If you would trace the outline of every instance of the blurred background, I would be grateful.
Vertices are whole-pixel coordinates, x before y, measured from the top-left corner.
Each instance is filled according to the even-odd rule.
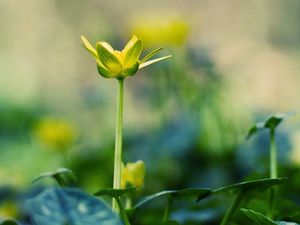
[[[98,76],[94,60],[80,45],[80,34],[84,35],[94,44],[98,41],[107,41],[120,50],[134,33],[145,42],[143,55],[158,47],[165,46],[162,55],[172,54],[173,58],[144,69],[125,81],[124,140],[124,162],[145,160],[147,171],[143,194],[147,194],[162,190],[192,187],[216,187],[249,178],[268,177],[268,133],[264,132],[248,141],[244,140],[248,130],[255,122],[263,120],[269,115],[279,112],[297,111],[299,107],[300,90],[299,86],[300,78],[300,0],[259,0],[243,1],[175,0],[129,1],[71,0],[29,0],[22,2],[15,0],[0,0],[0,184],[21,188],[27,187],[33,178],[45,171],[52,171],[59,167],[68,167],[77,174],[79,186],[90,192],[112,186],[114,137],[117,90],[117,81]],[[279,172],[280,176],[298,177],[300,162],[300,138],[299,115],[295,115],[278,128],[277,139],[282,167]],[[200,221],[211,220],[222,213],[222,209],[196,216],[175,211],[173,217],[183,222],[188,218]],[[300,181],[294,180],[295,194],[292,198],[299,200],[296,196]]]

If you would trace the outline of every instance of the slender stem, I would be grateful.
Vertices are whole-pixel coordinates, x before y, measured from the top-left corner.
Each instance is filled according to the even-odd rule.
[[[272,129],[270,131],[270,177],[272,178],[276,178],[278,177],[277,172],[277,149],[275,139],[275,131],[276,130]]]
[[[277,170],[277,149],[275,139],[275,129],[270,129],[270,177],[272,178],[276,178],[278,177]],[[272,220],[273,216],[274,198],[276,194],[276,190],[275,187],[272,187],[269,192],[269,204],[268,215]]]
[[[123,114],[123,93],[124,81],[123,79],[119,79],[119,92],[117,108],[116,130],[115,137],[115,143],[114,164],[114,169],[113,188],[116,189],[121,189],[121,174],[122,154],[122,134]],[[113,211],[116,212],[118,211],[118,207],[117,203],[115,199],[113,199],[112,206]]]
[[[268,212],[267,214],[270,219],[273,219],[273,214],[274,202],[274,198],[276,194],[276,189],[275,187],[271,187],[269,191],[269,205]]]
[[[127,209],[131,208],[132,204],[131,197],[127,196],[126,195],[125,202],[125,208]]]
[[[236,197],[226,212],[221,222],[221,225],[227,225],[228,223],[234,215],[234,214],[240,203],[242,199],[243,195],[243,194],[241,191]]]
[[[172,208],[174,199],[172,195],[168,197],[168,200],[167,205],[164,212],[163,218],[163,222],[166,222],[169,218],[170,213]]]
[[[114,198],[116,201],[119,207],[120,213],[120,215],[125,225],[130,225],[130,223],[125,210],[120,198],[121,197],[118,197]]]

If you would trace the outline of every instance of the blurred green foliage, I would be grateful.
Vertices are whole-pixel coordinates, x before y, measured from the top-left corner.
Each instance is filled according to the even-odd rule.
[[[271,112],[295,110],[299,107],[299,66],[300,33],[298,23],[300,2],[291,0],[238,2],[233,0],[226,2],[196,1],[190,0],[182,2],[166,1],[106,1],[49,1],[29,0],[26,4],[10,0],[2,0],[0,4],[0,24],[2,32],[0,43],[0,186],[12,185],[19,190],[28,185],[33,178],[45,171],[54,171],[60,167],[68,166],[78,177],[78,186],[91,193],[102,188],[112,187],[116,86],[113,82],[104,80],[97,74],[94,63],[88,58],[80,45],[80,35],[85,34],[92,39],[93,43],[97,40],[110,40],[114,46],[122,46],[133,32],[145,40],[146,49],[163,45],[174,56],[172,60],[137,73],[136,79],[128,79],[125,90],[124,157],[125,163],[140,160],[145,161],[147,172],[142,196],[163,190],[196,187],[215,188],[235,182],[268,176],[268,137],[267,132],[245,143],[246,132],[252,122],[263,118]],[[299,209],[300,200],[299,196],[299,133],[299,118],[297,115],[278,130],[277,141],[280,161],[279,176],[289,176],[289,185],[280,187],[276,219],[300,222]],[[175,203],[170,218],[185,224],[218,224],[226,209],[224,202],[230,203],[232,196],[217,196],[198,203],[182,200]],[[68,131],[52,131],[59,139],[66,134],[68,151],[46,151],[54,147],[36,137],[36,129],[45,118],[52,121],[58,119],[72,129],[68,136]],[[158,200],[143,216],[144,225],[160,217],[166,202]],[[265,212],[264,195],[245,201],[241,205],[259,212]],[[9,199],[1,201],[0,218],[15,215],[15,207]],[[236,224],[247,221],[244,213],[238,212],[235,217]],[[136,225],[141,220],[137,216]],[[135,5],[139,5],[138,13]]]

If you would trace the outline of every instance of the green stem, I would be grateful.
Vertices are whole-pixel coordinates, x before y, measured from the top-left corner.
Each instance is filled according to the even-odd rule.
[[[122,203],[120,198],[118,197],[117,197],[113,199],[117,200],[116,201],[118,205],[120,211],[120,215],[125,225],[130,225],[130,223],[125,210]]]
[[[277,151],[275,139],[275,131],[276,130],[272,129],[270,131],[270,177],[272,178],[276,178],[278,177],[277,172]]]
[[[122,155],[122,134],[123,114],[123,94],[124,80],[122,79],[118,79],[119,83],[119,92],[117,110],[116,128],[115,139],[115,143],[114,164],[114,169],[113,188],[116,189],[121,189],[121,175]],[[118,211],[118,207],[117,203],[115,199],[113,199],[112,206],[113,211],[116,212]]]
[[[229,221],[230,221],[239,205],[242,199],[243,195],[243,194],[241,191],[236,197],[226,212],[221,222],[221,225],[227,225]]]
[[[167,205],[164,212],[163,218],[163,222],[166,222],[169,218],[170,213],[172,208],[174,199],[172,195],[168,197],[168,200]]]
[[[277,149],[275,139],[275,129],[270,129],[270,177],[272,178],[276,178],[278,177],[277,170]],[[269,195],[269,206],[268,215],[272,220],[273,216],[274,198],[276,194],[276,190],[273,186],[270,190]]]

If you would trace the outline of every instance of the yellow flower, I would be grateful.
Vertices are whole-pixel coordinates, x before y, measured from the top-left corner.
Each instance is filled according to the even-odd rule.
[[[57,150],[64,151],[65,151],[74,143],[76,135],[75,134],[75,129],[68,123],[64,121],[50,118],[46,118],[42,120],[41,120],[36,127],[35,132],[35,133],[39,140],[40,140],[45,144]]]
[[[124,189],[129,186],[133,186],[137,188],[142,188],[144,185],[144,181],[146,170],[144,161],[139,160],[133,163],[127,163],[126,166],[122,165],[122,169],[121,186]]]
[[[17,207],[15,203],[10,201],[6,201],[2,203],[0,209],[0,217],[5,218],[15,218],[17,216],[18,212],[18,211]]]
[[[101,41],[96,43],[96,49],[92,46],[88,40],[83,36],[81,36],[81,42],[84,48],[89,52],[90,52],[96,61],[99,74],[107,78],[113,78],[122,79],[128,76],[132,76],[140,69],[147,66],[167,58],[171,57],[170,55],[152,60],[148,61],[147,60],[164,48],[158,48],[146,55],[143,59],[139,60],[140,55],[142,51],[143,45],[142,41],[133,35],[122,51],[114,50],[111,45],[106,42]]]
[[[144,47],[149,48],[155,46],[159,43],[165,46],[175,47],[179,47],[185,45],[189,34],[190,26],[186,20],[180,17],[172,17],[168,15],[164,15],[164,20],[158,19],[153,19],[153,16],[145,17],[145,16],[138,20],[133,21],[130,26],[130,30],[135,33],[144,40]]]

